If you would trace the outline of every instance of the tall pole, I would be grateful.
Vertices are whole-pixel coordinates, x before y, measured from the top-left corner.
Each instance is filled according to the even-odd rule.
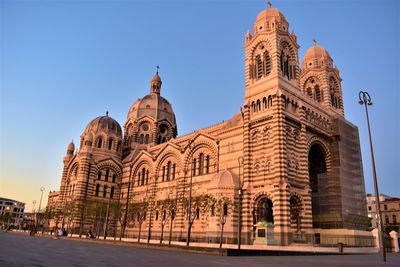
[[[108,222],[109,214],[110,205],[112,196],[111,195],[111,187],[110,189],[110,193],[107,206],[106,215],[105,221],[104,234],[104,239],[106,239],[107,235]]]
[[[378,225],[378,229],[379,249],[382,259],[382,261],[386,262],[386,255],[384,237],[382,219],[380,207],[379,191],[378,186],[376,171],[373,146],[370,126],[368,110],[368,106],[372,105],[372,103],[370,95],[366,92],[360,91],[359,94],[359,104],[365,106],[366,115],[368,128],[370,147],[372,164],[373,172],[374,183],[375,195],[377,205]]]
[[[128,210],[129,206],[130,190],[131,186],[132,172],[133,165],[131,162],[130,167],[130,169],[128,182],[127,199],[125,205],[125,211],[124,215],[123,226],[121,230],[120,239],[121,240],[125,233],[126,226],[127,222]],[[122,191],[122,187],[121,185],[121,189]]]
[[[36,213],[36,214],[40,213],[41,205],[43,195],[43,191],[46,189],[43,187],[40,188],[41,194],[40,200],[39,204],[38,213]],[[36,229],[38,225],[38,219],[36,219]],[[36,216],[37,218],[37,215]]]
[[[192,193],[192,178],[193,174],[192,172],[196,170],[194,169],[190,169],[190,182],[189,187],[190,185],[189,193],[189,197],[188,214],[188,221],[187,240],[186,245],[189,246],[191,231],[191,211]]]
[[[35,222],[34,221],[35,224],[34,224],[36,228],[36,221],[37,221],[36,214],[35,210],[36,200],[33,200],[32,202],[33,206],[32,213],[33,211],[33,215]]]
[[[238,248],[240,251],[241,247],[241,233],[242,215],[242,203],[241,197],[242,199],[242,192],[241,173],[241,165],[243,165],[243,158],[241,155],[238,159],[239,167],[239,181],[238,200],[238,240]]]

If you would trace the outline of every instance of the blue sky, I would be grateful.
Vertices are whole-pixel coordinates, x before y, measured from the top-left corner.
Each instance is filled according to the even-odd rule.
[[[228,119],[237,112],[243,103],[244,89],[244,35],[252,26],[258,13],[266,8],[266,1],[106,1],[46,1],[21,1],[1,0],[0,8],[0,195],[25,201],[30,209],[33,200],[39,201],[41,185],[46,188],[43,204],[47,198],[47,190],[58,190],[66,147],[72,139],[77,142],[88,121],[108,111],[123,126],[130,104],[149,92],[149,81],[155,71],[155,66],[160,64],[160,74],[163,80],[162,94],[172,103],[176,114],[179,135]],[[400,196],[398,171],[400,146],[399,133],[400,43],[399,39],[400,5],[398,1],[315,1],[277,1],[271,1],[286,17],[298,37],[300,59],[312,44],[313,38],[328,50],[341,73],[346,118],[359,127],[366,187],[367,192],[373,192],[373,188],[368,139],[364,110],[357,102],[359,90],[366,90],[371,94],[374,104],[370,109],[370,114],[380,191],[386,194]]]

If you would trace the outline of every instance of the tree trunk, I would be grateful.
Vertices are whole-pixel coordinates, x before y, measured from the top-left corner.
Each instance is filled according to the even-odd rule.
[[[139,222],[139,229],[138,240],[138,244],[140,242],[141,234],[141,226],[142,222]]]
[[[169,245],[171,245],[172,231],[172,229],[173,221],[171,217],[170,229],[169,238]]]
[[[160,239],[160,244],[162,244],[163,238],[164,228],[165,222],[162,222],[161,236]]]

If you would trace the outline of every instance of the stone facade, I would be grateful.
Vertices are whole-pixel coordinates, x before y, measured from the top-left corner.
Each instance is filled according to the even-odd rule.
[[[190,212],[192,221],[191,238],[196,241],[219,242],[221,226],[224,226],[224,242],[232,243],[237,242],[240,231],[242,244],[251,244],[255,241],[257,226],[267,227],[270,243],[286,245],[295,242],[311,242],[315,229],[342,229],[365,230],[368,226],[358,128],[345,119],[340,74],[328,52],[316,43],[308,50],[301,65],[299,61],[297,36],[289,30],[289,24],[283,14],[270,6],[256,17],[253,33],[245,33],[245,93],[243,107],[230,120],[178,137],[175,117],[171,104],[161,96],[162,81],[158,73],[151,80],[150,93],[134,103],[129,110],[123,133],[120,124],[107,115],[99,117],[90,122],[81,137],[80,146],[76,153],[73,142],[69,146],[65,158],[60,190],[59,204],[63,211],[62,221],[74,228],[104,228],[104,224],[109,224],[109,231],[123,232],[130,237],[155,238],[186,240]],[[96,205],[95,211],[88,216],[89,202]]]

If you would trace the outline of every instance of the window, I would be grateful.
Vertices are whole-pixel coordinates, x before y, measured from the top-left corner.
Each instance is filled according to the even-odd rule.
[[[388,224],[389,224],[389,219],[388,215],[385,215],[385,223]]]
[[[171,165],[172,167],[170,160],[167,164],[167,181],[169,181],[171,177],[171,167],[172,169]]]
[[[116,179],[116,174],[113,174],[112,178],[112,182],[115,183]]]
[[[322,97],[321,92],[318,85],[317,85],[313,88],[315,88],[315,99],[319,102],[323,101],[322,100]]]
[[[387,204],[384,204],[384,210],[387,210]]]
[[[265,74],[266,76],[270,74],[271,72],[271,62],[270,57],[268,52],[265,52],[264,56],[265,64]]]
[[[140,184],[141,177],[141,173],[139,171],[138,173],[137,182],[138,180],[137,185],[138,187]]]
[[[98,141],[97,147],[100,148],[102,147],[102,138],[99,138]]]
[[[393,224],[397,224],[397,220],[396,215],[393,214],[392,217]]]
[[[110,198],[113,198],[114,192],[114,187],[111,187],[110,196]]]
[[[104,185],[103,196],[105,198],[107,194],[107,185]]]
[[[204,154],[202,153],[200,153],[199,160],[199,167],[198,174],[201,175],[203,174],[204,170]]]
[[[105,181],[108,181],[109,175],[109,169],[107,169],[106,172],[105,177]]]
[[[113,141],[110,137],[108,144],[108,149],[111,150],[112,149]]]
[[[99,195],[100,184],[97,184],[96,187],[95,196],[98,197]]]
[[[166,173],[165,166],[163,166],[162,171],[162,180],[164,183],[165,179],[165,175]]]
[[[101,180],[102,172],[100,170],[98,173],[98,180]]]
[[[370,206],[368,206],[368,210],[371,211],[372,209],[372,207]]]
[[[155,214],[155,220],[159,220],[158,219],[159,214],[158,209]]]
[[[256,57],[256,68],[257,72],[256,70],[257,79],[261,79],[263,74],[263,66],[262,61],[260,55],[259,55],[257,56]]]
[[[121,143],[119,142],[118,142],[116,150],[118,151],[116,152],[120,152]]]
[[[149,142],[149,134],[146,134],[144,141],[145,144],[148,144]]]
[[[145,168],[142,169],[141,186],[142,185],[143,187],[145,180]]]
[[[206,168],[205,169],[207,175],[209,172],[210,157],[210,156],[207,155],[206,158]]]
[[[146,184],[148,184],[149,180],[149,170],[147,170],[146,173]]]
[[[195,176],[196,174],[196,160],[194,157],[193,162],[192,171],[192,175]]]
[[[216,205],[212,204],[211,209],[211,216],[214,216],[215,214],[215,206]]]
[[[198,207],[196,210],[196,219],[200,219],[200,210]]]
[[[272,106],[272,96],[269,96],[268,99],[268,108],[271,108]]]
[[[172,179],[174,180],[176,176],[176,165],[174,162],[172,169]]]

